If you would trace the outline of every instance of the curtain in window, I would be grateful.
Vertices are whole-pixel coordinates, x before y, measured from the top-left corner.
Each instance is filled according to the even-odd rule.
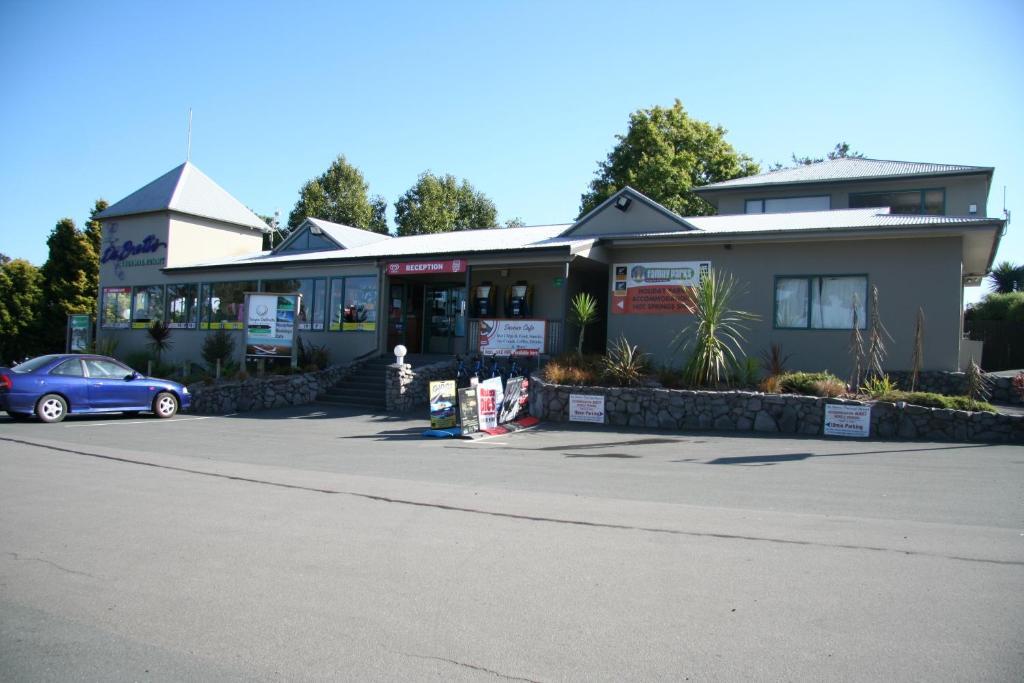
[[[784,328],[792,327],[797,328],[806,328],[808,324],[807,314],[808,310],[808,278],[781,278],[777,280],[775,293],[776,319],[775,323],[777,327]]]
[[[865,307],[866,291],[866,279],[862,277],[822,277],[811,279],[811,327],[819,329],[853,329],[853,304],[856,299],[858,321],[858,326],[863,329],[866,325]]]

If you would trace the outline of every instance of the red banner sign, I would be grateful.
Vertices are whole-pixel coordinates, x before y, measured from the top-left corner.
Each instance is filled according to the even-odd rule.
[[[432,261],[394,262],[388,264],[387,271],[389,275],[416,275],[462,273],[466,271],[466,261],[462,259],[453,259],[455,260]]]

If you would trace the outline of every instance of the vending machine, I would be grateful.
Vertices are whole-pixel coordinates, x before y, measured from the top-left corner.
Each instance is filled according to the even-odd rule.
[[[532,299],[533,287],[525,281],[521,280],[509,287],[506,304],[506,314],[511,318],[527,318],[531,316],[532,312]]]
[[[491,318],[497,316],[497,287],[489,281],[485,281],[473,289],[473,313],[475,318]]]

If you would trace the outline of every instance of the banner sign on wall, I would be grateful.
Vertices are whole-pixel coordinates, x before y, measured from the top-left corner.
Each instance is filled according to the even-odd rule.
[[[294,349],[295,318],[299,305],[300,294],[253,294],[247,293],[245,302],[246,322],[245,328],[246,356],[261,358],[292,358]]]
[[[497,377],[485,380],[478,385],[478,398],[479,426],[481,430],[495,429],[498,425],[499,412],[504,396],[501,378]]]
[[[514,319],[510,320],[479,320],[479,352],[484,355],[497,355],[501,356],[518,355],[534,356],[545,352],[546,329],[546,320]]]
[[[478,431],[480,426],[478,408],[477,387],[466,387],[458,390],[460,420],[463,435]]]
[[[68,316],[67,349],[67,353],[84,353],[88,352],[91,335],[91,318],[90,314],[71,314]]]
[[[430,412],[430,421],[432,429],[444,429],[456,426],[456,380],[442,380],[429,382]]]
[[[830,404],[826,404],[825,409],[824,432],[825,436],[840,436],[860,438],[867,438],[870,434],[870,406],[865,406]]]
[[[710,271],[711,262],[707,261],[614,264],[613,271],[611,309],[613,314],[644,314],[648,315],[687,314],[694,312],[693,290]]]
[[[416,275],[462,273],[466,271],[466,261],[462,259],[455,259],[451,260],[402,262],[388,263],[387,269],[388,275]]]
[[[605,420],[605,397],[602,395],[588,395],[570,394],[570,421],[577,422],[587,422],[603,424]]]
[[[518,419],[526,415],[529,409],[529,380],[524,377],[511,377],[507,380],[499,417],[499,424],[504,424]]]

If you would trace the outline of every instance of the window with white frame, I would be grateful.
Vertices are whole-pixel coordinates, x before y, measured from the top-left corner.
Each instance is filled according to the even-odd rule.
[[[858,328],[866,329],[867,275],[823,275],[819,276],[779,276],[775,283],[775,327],[786,329],[853,329],[855,313]]]
[[[831,210],[831,199],[829,195],[816,196],[792,197],[746,200],[744,213],[781,213]]]

